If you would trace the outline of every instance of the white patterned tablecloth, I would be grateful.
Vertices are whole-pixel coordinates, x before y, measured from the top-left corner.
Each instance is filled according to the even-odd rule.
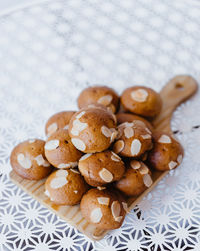
[[[191,74],[200,82],[200,5],[197,1],[175,0],[125,0],[121,1],[83,0],[56,0],[47,1],[4,15],[0,16],[0,178],[0,251],[5,251],[9,250],[20,251],[74,250],[87,251],[93,250],[98,251],[153,250],[157,251],[170,250],[200,250],[200,94],[195,95],[192,99],[179,107],[174,114],[172,122],[172,127],[185,149],[185,157],[182,165],[167,176],[159,184],[126,218],[124,224],[120,229],[113,231],[101,241],[93,242],[65,222],[61,220],[14,185],[9,179],[10,166],[9,157],[12,148],[21,141],[34,137],[44,138],[44,124],[50,115],[56,112],[67,109],[76,109],[76,98],[80,91],[89,85],[98,84],[106,84],[114,88],[120,93],[124,88],[136,84],[141,84],[149,86],[159,91],[169,78],[177,74]]]

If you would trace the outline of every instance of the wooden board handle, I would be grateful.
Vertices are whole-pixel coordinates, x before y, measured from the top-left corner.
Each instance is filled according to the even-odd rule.
[[[187,75],[178,75],[170,80],[163,88],[160,93],[161,97],[163,101],[163,106],[160,115],[152,122],[156,130],[160,131],[171,132],[172,134],[171,127],[170,123],[171,121],[171,117],[173,113],[173,112],[179,104],[186,100],[191,96],[197,91],[198,87],[197,81],[192,77]]]

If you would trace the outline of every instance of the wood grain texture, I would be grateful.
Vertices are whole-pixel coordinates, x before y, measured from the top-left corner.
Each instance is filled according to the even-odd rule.
[[[54,212],[58,216],[79,230],[93,240],[98,240],[103,238],[108,231],[104,231],[97,228],[93,225],[88,223],[82,216],[80,210],[79,205],[73,206],[60,206],[53,203],[45,196],[44,191],[44,187],[45,179],[38,181],[32,181],[26,180],[20,177],[13,171],[10,174],[11,180],[18,186],[50,210]],[[184,75],[180,75],[170,80],[161,91],[160,93],[163,100],[163,107],[161,112],[159,116],[152,122],[156,130],[172,133],[171,130],[170,123],[173,112],[177,106],[190,97],[197,91],[197,82],[190,76]],[[163,177],[167,175],[168,171],[163,172],[153,171],[153,185],[140,195],[141,196],[129,198],[127,202],[129,207],[129,211],[137,205],[142,199],[145,196],[154,188]]]

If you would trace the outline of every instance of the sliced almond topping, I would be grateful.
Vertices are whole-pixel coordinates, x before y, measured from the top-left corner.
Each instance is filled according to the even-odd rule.
[[[123,218],[123,216],[119,216],[115,218],[115,221],[120,222],[121,222],[121,221]]]
[[[143,181],[145,186],[148,187],[150,187],[151,186],[153,182],[151,176],[149,174],[145,174],[143,177]]]
[[[74,193],[77,194],[78,192],[78,190],[74,190]]]
[[[50,163],[43,158],[42,154],[41,154],[36,157],[35,158],[36,161],[39,166],[43,166],[46,167],[50,166]]]
[[[73,168],[77,166],[78,164],[78,162],[71,162],[67,163],[62,163],[58,165],[58,168],[62,169],[67,168],[71,168],[69,167]]]
[[[113,149],[115,153],[119,153],[123,150],[125,145],[123,140],[119,140],[115,142]]]
[[[78,119],[80,119],[85,113],[85,111],[83,111],[79,113],[76,117]]]
[[[51,134],[52,134],[57,131],[58,128],[57,123],[52,123],[52,124],[48,126],[47,131],[48,138]]]
[[[67,184],[68,183],[68,179],[67,181],[66,177],[59,177],[52,179],[51,184],[50,182],[51,188],[55,189],[60,188]]]
[[[142,164],[139,170],[140,174],[144,175],[147,174],[148,174],[149,170],[147,166],[143,163]]]
[[[99,204],[106,205],[108,206],[109,204],[110,198],[104,197],[98,197],[97,199]]]
[[[31,168],[32,164],[31,160],[26,156],[25,158],[24,154],[21,153],[17,155],[17,160],[20,165],[24,168],[27,169]]]
[[[59,177],[67,177],[68,175],[68,171],[66,170],[57,170],[56,172],[56,176]]]
[[[139,102],[144,102],[146,101],[148,96],[148,92],[146,90],[142,89],[138,89],[131,92],[131,98],[136,101]]]
[[[134,136],[134,131],[132,127],[126,127],[124,130],[124,134],[126,138],[130,138]]]
[[[183,159],[183,157],[181,153],[179,156],[178,154],[177,160],[179,164],[181,164]]]
[[[123,202],[122,203],[123,208],[127,213],[128,211],[128,207],[127,203]]]
[[[135,170],[140,168],[141,167],[141,163],[140,162],[136,160],[132,160],[130,163],[130,165],[134,170],[135,168]]]
[[[110,128],[106,127],[107,126],[102,126],[101,129],[102,134],[106,137],[109,138],[107,137],[111,137],[112,132],[111,132]]]
[[[149,134],[145,134],[147,135],[142,135],[140,136],[144,139],[151,139],[151,135]]]
[[[70,169],[71,171],[75,173],[80,174],[80,172],[79,171],[74,169]]]
[[[111,211],[114,218],[115,219],[120,216],[121,207],[119,202],[117,201],[113,201],[112,205],[111,206]]]
[[[93,209],[90,215],[90,218],[93,223],[99,223],[100,222],[103,215],[102,216],[102,212],[100,208],[96,208],[94,209]]]
[[[78,160],[80,161],[84,160],[88,158],[93,154],[89,153],[84,155]]]
[[[107,95],[100,97],[97,102],[97,103],[101,104],[105,106],[108,106],[111,102],[113,98],[111,95]]]
[[[29,142],[30,144],[35,142],[35,139],[30,139]]]
[[[76,138],[72,138],[71,140],[73,145],[78,149],[78,150],[83,151],[86,149],[86,146],[84,142],[80,139]]]
[[[113,128],[110,129],[112,133],[111,132],[111,136],[110,141],[112,142],[116,139],[118,135],[118,131]],[[112,131],[112,129],[113,129],[113,130]]]
[[[69,168],[70,166],[70,164],[68,163],[62,163],[58,165],[59,170],[60,169]]]
[[[170,170],[175,168],[177,166],[177,162],[173,161],[170,161],[168,165]]]
[[[73,136],[78,136],[80,132],[87,128],[88,126],[88,124],[87,123],[83,123],[78,120],[80,119],[77,119],[73,121],[73,126],[71,130],[71,134],[75,135]]]
[[[171,141],[170,137],[166,135],[162,135],[159,139],[158,142],[161,143],[167,143],[167,144],[171,143]]]
[[[54,139],[56,140],[51,140],[46,142],[45,146],[45,150],[50,150],[48,151],[53,150],[59,147],[59,140],[58,140]]]
[[[132,127],[134,126],[134,123],[132,122],[125,122],[119,125],[119,126]]]
[[[44,194],[48,197],[50,197],[50,194],[48,190],[45,190]]]
[[[149,130],[150,129],[146,127],[145,129],[147,133],[148,132],[150,134],[151,134],[153,133]]]
[[[105,187],[98,186],[97,189],[100,190],[105,190],[107,188]]]
[[[100,178],[104,181],[107,182],[111,182],[113,180],[113,176],[111,172],[104,168],[99,172],[99,174]]]
[[[68,124],[62,129],[68,130],[69,129],[69,125]]]
[[[118,155],[113,152],[112,153],[111,158],[113,161],[120,162],[121,160],[121,159]]]
[[[136,139],[134,139],[131,144],[131,152],[132,156],[134,156],[138,155],[141,149],[141,144],[140,140]]]

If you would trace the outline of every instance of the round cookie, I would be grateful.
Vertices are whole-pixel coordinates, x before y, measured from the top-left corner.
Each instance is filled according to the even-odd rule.
[[[69,169],[67,170],[58,170],[52,173],[47,179],[45,183],[45,193],[50,199],[50,200],[56,204],[63,205],[74,205],[80,202],[81,199],[84,193],[88,190],[88,186],[85,182],[83,178],[80,174],[78,170],[73,169]]]
[[[53,133],[47,140],[44,149],[45,147],[45,155],[48,161],[55,167],[64,169],[67,168],[72,168],[78,165],[78,161],[82,155],[80,151],[76,149],[72,143],[67,129],[59,129],[59,130]]]
[[[151,173],[149,169],[142,161],[132,160],[129,164],[127,169],[124,175],[121,180],[120,180],[115,183],[115,187],[128,196],[137,196],[139,195],[147,189],[147,188],[151,186],[153,182],[152,183]]]
[[[103,151],[105,152],[83,155],[82,157],[79,161],[78,167],[81,173],[88,184],[92,186],[100,186],[105,185],[114,181],[118,180],[123,176],[125,169],[124,163],[123,162],[120,157],[113,152],[111,151]]]
[[[45,141],[38,139],[32,139],[23,142],[17,145],[12,151],[10,159],[11,165],[14,171],[23,178],[31,180],[39,180],[44,178],[49,175],[49,173],[54,169],[46,159],[44,152],[44,149]]]
[[[76,111],[63,111],[58,113],[57,113],[50,117],[46,123],[45,128],[45,132],[48,137],[55,132],[60,129],[65,128],[63,129],[68,129],[68,125],[70,120],[72,116],[75,112]]]
[[[113,151],[118,154],[125,157],[139,157],[152,148],[152,140],[151,131],[146,127],[144,123],[138,120],[134,120],[134,121],[130,123],[126,122],[119,125],[118,128],[118,135],[117,140],[114,144],[113,147]]]
[[[138,115],[151,118],[156,116],[160,113],[162,106],[162,101],[160,95],[156,92],[153,89],[142,86],[136,86],[125,89],[123,93],[120,100],[123,107],[125,111],[129,111]]]
[[[152,167],[158,170],[162,171],[169,170],[173,169],[177,167],[181,164],[183,157],[183,149],[179,142],[174,139],[170,134],[159,132],[158,132],[153,135],[153,142],[154,144],[152,150],[149,152],[148,157],[148,161]]]
[[[104,86],[96,86],[92,87],[89,87],[83,90],[80,94],[78,98],[78,106],[80,109],[85,107],[89,105],[90,104],[95,104],[95,103],[103,105],[107,107],[114,113],[117,111],[119,104],[119,98],[116,92],[112,89],[108,87]]]
[[[77,149],[83,152],[88,153],[100,152],[106,150],[111,144],[115,139],[117,135],[116,124],[115,120],[112,113],[106,110],[95,107],[90,107],[88,108],[84,108],[79,111],[73,115],[70,121],[69,128],[69,132],[72,142]]]
[[[98,229],[102,229],[109,230],[119,228],[122,224],[126,213],[125,209],[127,208],[127,205],[121,197],[119,197],[118,193],[111,191],[107,189],[101,190],[94,188],[95,189],[90,189],[82,198],[80,205],[80,207],[83,217],[89,222],[96,225]]]
[[[134,120],[139,120],[143,122],[150,131],[153,131],[153,127],[149,121],[148,121],[144,118],[143,117],[128,113],[118,113],[117,115],[116,113],[117,123],[118,125],[123,123],[126,122],[132,122]]]

